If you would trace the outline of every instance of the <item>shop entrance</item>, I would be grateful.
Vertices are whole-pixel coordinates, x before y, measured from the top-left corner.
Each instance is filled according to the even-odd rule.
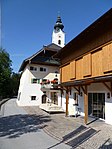
[[[105,93],[88,93],[88,115],[90,115],[98,118],[105,119]]]

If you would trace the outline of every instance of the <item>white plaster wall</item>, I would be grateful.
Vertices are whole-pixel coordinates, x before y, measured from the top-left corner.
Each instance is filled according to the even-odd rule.
[[[84,112],[84,94],[81,95],[83,96],[78,95],[78,100],[79,104],[78,108],[79,106],[80,115],[84,116],[85,115]],[[82,90],[81,91],[83,94]]]
[[[66,111],[66,103],[65,92],[65,90],[63,94],[61,98],[61,92],[58,93],[58,105],[61,106],[62,106],[63,110]]]
[[[105,122],[112,125],[112,96],[110,99],[106,99],[105,106]]]
[[[33,65],[29,64],[31,65],[28,64],[23,72],[20,80],[20,84],[18,92],[18,97],[20,92],[21,92],[20,100],[17,99],[17,104],[20,106],[37,106],[41,104],[41,97],[43,94],[43,92],[41,90],[41,85],[36,83],[31,83],[31,79],[34,78],[41,79],[45,78],[51,80],[53,80],[56,74],[55,72],[58,71],[59,73],[59,68],[54,66],[37,65]],[[33,66],[37,68],[37,71],[30,71],[30,66]],[[44,67],[48,70],[45,72],[40,72],[40,67]],[[31,100],[31,96],[36,96],[36,100]],[[58,73],[58,78],[60,77]]]
[[[105,93],[105,122],[112,125],[112,99],[111,94],[107,88],[101,83],[95,83],[88,86],[88,93]],[[82,96],[78,95],[78,101],[79,105],[78,106],[80,109],[80,113],[83,117],[85,115],[84,112],[84,94],[82,90],[80,91],[83,93]],[[72,106],[74,102],[73,97],[73,92],[77,92],[78,91],[74,91],[76,90],[72,88],[71,95],[69,95],[69,106],[68,104],[69,112],[70,115],[70,109],[74,107]],[[64,110],[65,112],[66,110],[66,103],[65,105],[66,101],[66,94],[64,90],[64,95],[62,97],[62,107]],[[107,96],[107,93],[110,93],[110,97],[108,100]],[[59,97],[59,105],[61,102],[61,97]],[[108,85],[110,84],[108,83],[107,83]]]
[[[75,105],[74,97],[73,96],[74,92],[78,92],[74,89],[72,89],[71,91],[71,95],[69,92],[69,96],[68,109],[68,114],[71,115],[75,115],[77,112],[77,107],[78,109],[81,104],[79,101],[79,106],[75,106],[74,103]],[[64,110],[65,112],[66,110],[66,94],[65,90],[63,95],[62,96],[62,100],[61,97],[61,93],[59,97],[58,96],[59,106],[61,106],[61,99],[62,101],[62,107]],[[81,99],[81,101],[82,101],[82,100]],[[82,102],[82,104],[83,104],[83,103]]]
[[[65,45],[65,34],[60,28],[60,31],[56,33],[56,32],[53,31],[52,38],[52,43],[54,43],[59,46],[62,47],[66,46]],[[58,40],[61,40],[61,45],[58,44]]]
[[[56,73],[51,73],[47,74],[44,78],[45,79],[47,79],[51,81],[55,78],[57,78],[58,79],[58,80],[60,84],[60,74],[57,74],[57,77],[56,76],[55,77]]]

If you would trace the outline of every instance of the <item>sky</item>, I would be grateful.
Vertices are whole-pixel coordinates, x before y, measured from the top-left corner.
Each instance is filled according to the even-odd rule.
[[[72,40],[74,38],[81,32],[101,16],[109,10],[112,6],[112,0],[0,0],[1,8],[0,30],[1,34],[1,41],[2,41],[0,46],[8,52],[12,61],[12,66],[13,72],[18,72],[23,60],[29,57],[35,53],[43,47],[43,45],[47,45],[51,43],[53,29],[57,19],[58,13],[60,14],[62,21],[64,25],[64,31],[66,34],[66,44]]]

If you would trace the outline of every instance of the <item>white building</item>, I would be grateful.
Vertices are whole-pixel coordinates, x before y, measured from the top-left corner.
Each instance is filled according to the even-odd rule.
[[[60,104],[58,101],[58,94],[61,92],[54,86],[60,81],[59,68],[59,64],[60,66],[59,60],[53,58],[52,56],[58,52],[65,44],[65,34],[63,31],[64,26],[63,25],[61,21],[61,18],[58,16],[56,23],[54,27],[52,39],[52,43],[47,46],[45,46],[39,51],[35,54],[28,58],[24,60],[21,66],[19,71],[22,72],[21,76],[19,89],[18,92],[17,104],[20,106],[36,106],[42,104],[42,103],[51,102],[58,105]]]

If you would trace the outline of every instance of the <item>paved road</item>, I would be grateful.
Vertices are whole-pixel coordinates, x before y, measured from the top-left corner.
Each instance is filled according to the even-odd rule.
[[[3,107],[2,105],[2,110],[0,113],[0,149],[70,149],[71,147],[60,142],[49,136],[41,129],[44,127],[46,127],[43,122],[47,121],[49,121],[49,118],[46,116],[31,114],[30,115],[26,113],[26,111],[21,107],[19,107],[17,106],[15,100],[17,99],[10,99]],[[43,126],[42,124],[43,123]]]

